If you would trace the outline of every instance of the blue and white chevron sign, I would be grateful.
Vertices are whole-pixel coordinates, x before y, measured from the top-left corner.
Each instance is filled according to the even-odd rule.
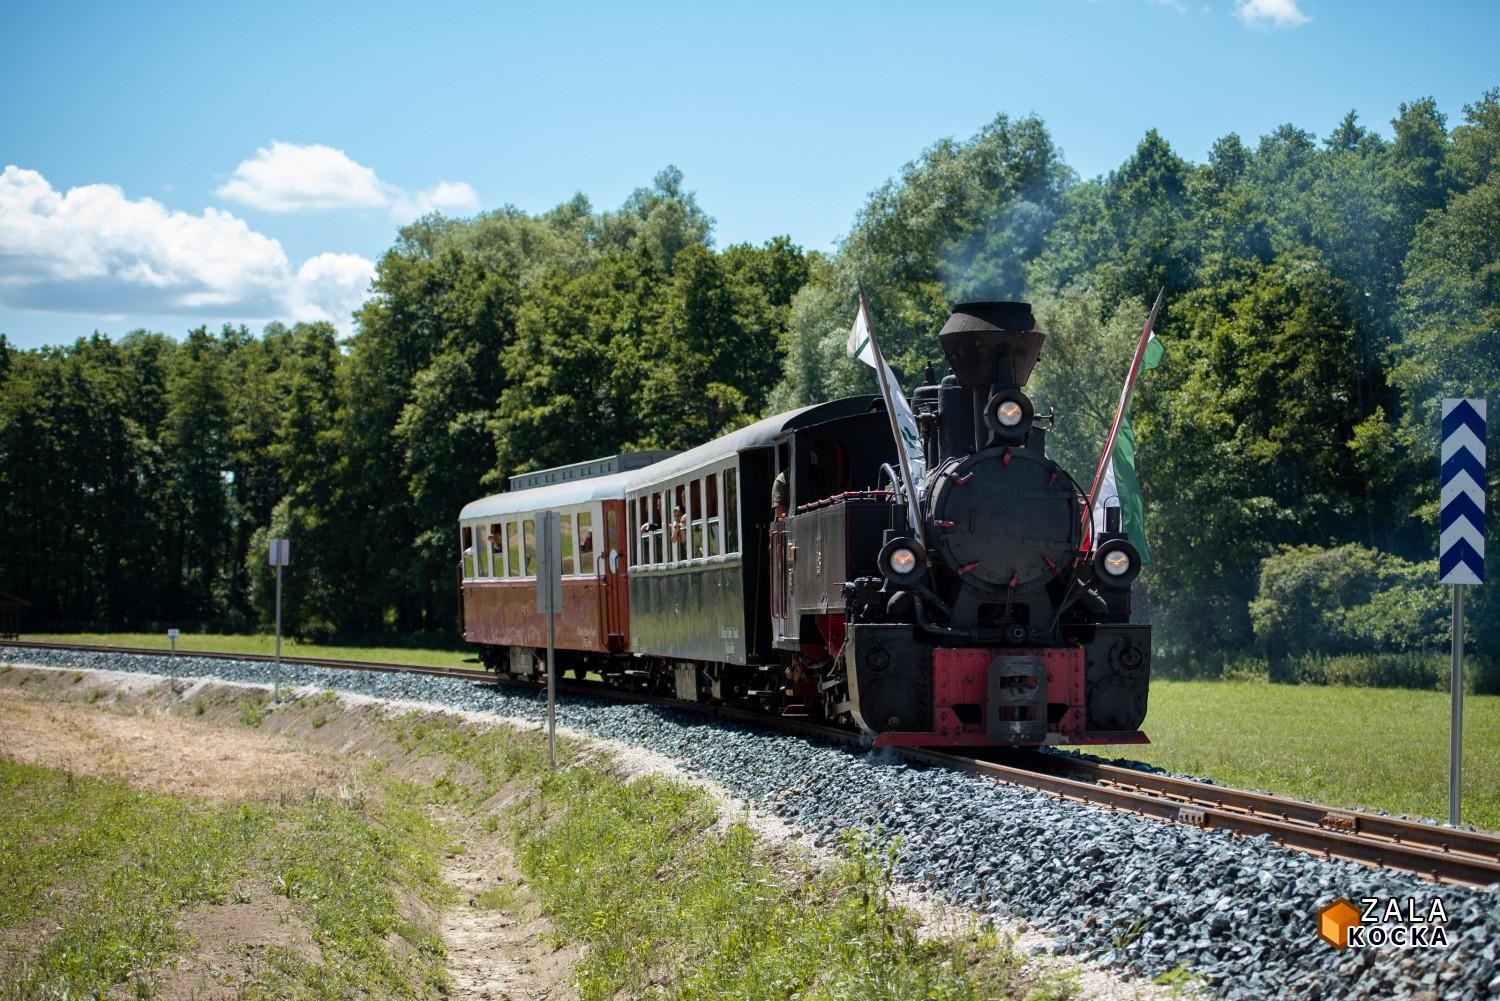
[[[1484,580],[1484,555],[1486,488],[1486,436],[1487,408],[1485,399],[1443,399],[1442,405],[1440,545],[1439,550],[1440,584],[1479,584]]]

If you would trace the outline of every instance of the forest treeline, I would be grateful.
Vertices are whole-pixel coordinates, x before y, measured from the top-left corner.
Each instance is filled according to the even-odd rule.
[[[1153,130],[1115,171],[1080,181],[1038,118],[999,117],[968,139],[936,142],[869,197],[834,255],[805,252],[789,237],[715,250],[712,223],[672,167],[613,211],[597,211],[582,195],[539,216],[508,208],[464,220],[426,217],[400,230],[346,339],[324,324],[193,330],[180,340],[145,331],[24,352],[0,341],[0,587],[33,602],[26,620],[36,626],[256,628],[270,613],[265,539],[292,539],[286,621],[303,636],[450,633],[456,624],[456,512],[468,500],[503,488],[509,474],[629,449],[690,446],[772,411],[874,388],[870,370],[843,357],[859,281],[868,289],[879,337],[910,391],[925,364],[942,365],[935,334],[953,302],[979,298],[1028,298],[1049,336],[1029,390],[1041,411],[1058,413],[1049,446],[1080,480],[1090,475],[1138,331],[1157,288],[1165,286],[1164,363],[1139,386],[1134,413],[1152,556],[1140,609],[1157,625],[1158,666],[1167,671],[1214,674],[1266,663],[1277,677],[1432,684],[1440,678],[1448,596],[1436,582],[1438,400],[1445,395],[1500,396],[1500,91],[1489,91],[1450,126],[1430,98],[1402,105],[1386,140],[1349,114],[1323,138],[1288,124],[1252,143],[1227,134],[1200,165],[1184,160]],[[1492,586],[1473,588],[1470,640],[1492,689],[1500,604]]]

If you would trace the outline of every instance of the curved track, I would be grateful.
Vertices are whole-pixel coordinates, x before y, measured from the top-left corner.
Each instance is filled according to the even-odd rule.
[[[1307,802],[1106,764],[1095,760],[1040,752],[1000,752],[978,757],[914,748],[891,748],[893,752],[914,763],[960,770],[977,776],[1031,788],[1074,801],[1242,835],[1267,837],[1288,847],[1331,858],[1408,872],[1434,882],[1481,887],[1500,882],[1500,836],[1356,811],[1328,808]],[[560,692],[651,704],[713,718],[847,744],[860,744],[859,734],[798,719],[775,717],[726,706],[709,706],[619,690],[595,683],[559,680]],[[420,674],[495,684],[489,671],[297,657],[295,663],[342,669]],[[1,641],[0,645],[27,648],[170,656],[169,651],[83,644]],[[273,656],[179,651],[179,655],[211,659],[272,662]]]

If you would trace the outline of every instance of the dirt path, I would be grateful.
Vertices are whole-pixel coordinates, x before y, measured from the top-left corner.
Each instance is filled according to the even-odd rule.
[[[508,846],[498,834],[487,835],[454,812],[444,819],[461,831],[467,850],[448,859],[444,869],[444,880],[459,890],[461,903],[444,914],[441,925],[453,980],[452,997],[505,1001],[560,1001],[577,998],[572,975],[580,950],[552,945],[551,925],[536,909],[515,866]]]

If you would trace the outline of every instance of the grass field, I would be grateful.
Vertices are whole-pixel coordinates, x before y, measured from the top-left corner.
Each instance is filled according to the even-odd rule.
[[[1154,744],[1094,748],[1093,753],[1139,759],[1171,770],[1209,777],[1224,784],[1262,789],[1338,806],[1372,808],[1442,820],[1447,818],[1449,697],[1444,693],[1409,690],[1283,685],[1254,682],[1200,681],[1155,681],[1152,686],[1149,711],[1144,727]],[[1463,822],[1500,830],[1500,696],[1466,696],[1464,701]]]
[[[0,1001],[71,997],[386,998],[433,999],[463,994],[463,971],[511,969],[493,996],[546,996],[522,967],[567,965],[546,975],[574,986],[581,1001],[647,997],[1066,1001],[1077,996],[1077,970],[1029,965],[1001,933],[970,916],[927,926],[892,900],[892,856],[855,840],[826,870],[780,844],[763,844],[705,789],[661,776],[636,776],[567,738],[559,741],[560,772],[550,769],[542,731],[484,727],[429,713],[389,716],[377,706],[345,707],[331,693],[316,693],[268,710],[260,690],[156,687],[136,696],[93,698],[83,674],[0,669],[0,694],[25,693],[0,708],[0,799]],[[137,756],[160,738],[199,769],[237,749],[236,778],[250,795],[221,802],[144,792],[115,779],[6,761],[4,736],[29,733],[45,718],[47,738],[126,726],[154,740],[124,743]],[[343,749],[343,766],[319,755],[258,788],[245,763],[310,754],[318,747]],[[108,765],[138,776],[147,758],[121,757]],[[474,926],[510,928],[510,936],[473,938]],[[229,935],[229,950],[215,953],[213,935]],[[455,885],[447,865],[476,877]]]
[[[155,997],[166,961],[189,944],[176,926],[189,909],[248,902],[244,887],[257,880],[274,882],[283,897],[304,909],[321,952],[318,963],[272,947],[252,980],[238,984],[238,998],[397,996],[429,999],[444,996],[443,951],[431,929],[398,921],[400,892],[414,886],[436,901],[446,892],[434,874],[446,843],[420,810],[389,795],[384,803],[354,807],[326,798],[279,806],[259,800],[213,805],[191,799],[142,793],[119,782],[0,760],[0,848],[7,859],[0,876],[0,1001],[60,997]],[[387,793],[404,791],[388,782]]]
[[[1152,683],[1151,706],[1145,726],[1153,745],[1095,748],[1093,753],[1144,760],[1171,770],[1206,776],[1225,784],[1255,788],[1344,807],[1364,807],[1437,819],[1447,818],[1448,696],[1442,692],[1247,682],[1158,680]],[[1465,696],[1464,822],[1500,831],[1500,696]],[[454,650],[384,647],[303,645],[284,640],[282,655],[365,659],[384,662],[459,667],[469,654]],[[184,635],[177,644],[180,651],[271,653],[275,644],[272,636]],[[32,639],[168,648],[162,634],[114,634],[28,635]]]
[[[329,645],[306,643],[283,637],[282,656],[289,659],[298,657],[365,660],[373,662],[442,667],[474,667],[465,659],[475,656],[471,648],[444,649],[429,647],[405,647],[386,645]],[[198,634],[182,633],[177,642],[178,652],[239,653],[271,655],[276,651],[274,635]],[[137,647],[167,651],[172,647],[165,633],[93,633],[37,634],[27,633],[23,640]]]

